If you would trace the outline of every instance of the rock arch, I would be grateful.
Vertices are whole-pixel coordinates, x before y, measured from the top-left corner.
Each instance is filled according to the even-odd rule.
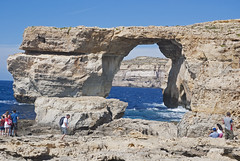
[[[71,97],[77,97],[86,95],[91,96],[95,95],[104,97],[108,95],[113,77],[117,71],[123,58],[136,46],[142,44],[158,44],[159,48],[166,57],[172,59],[172,68],[169,74],[168,85],[164,92],[164,103],[170,107],[175,107],[179,105],[183,105],[195,112],[222,114],[228,111],[239,111],[240,84],[238,80],[240,76],[239,67],[240,43],[239,28],[240,20],[227,20],[225,21],[217,21],[185,26],[162,27],[164,26],[134,27],[101,28],[93,27],[86,27],[82,26],[71,28],[39,27],[29,27],[24,31],[23,40],[20,49],[25,50],[25,53],[16,54],[8,58],[8,70],[12,73],[14,80],[14,94],[18,101],[23,102],[34,101],[35,97],[44,96]]]

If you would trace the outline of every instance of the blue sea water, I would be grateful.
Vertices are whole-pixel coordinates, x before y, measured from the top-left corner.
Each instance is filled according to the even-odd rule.
[[[18,114],[19,114],[19,118],[24,119],[35,119],[36,115],[34,111],[34,105],[31,104],[19,103],[16,101],[13,95],[13,88],[12,90],[13,82],[11,81],[0,81],[0,115],[1,115],[7,111],[12,112],[12,110],[16,109]]]
[[[158,88],[145,88],[123,87],[112,87],[111,91],[108,98],[115,98],[125,102],[128,102],[128,106],[125,112],[124,118],[143,119],[147,120],[164,121],[174,121],[178,122],[188,110],[180,106],[177,108],[168,108],[164,105],[163,100],[162,89]]]
[[[176,108],[172,109],[167,108],[163,103],[162,90],[155,88],[144,88],[122,87],[112,87],[111,91],[108,98],[115,98],[125,102],[128,102],[128,106],[125,112],[124,118],[143,119],[149,120],[164,121],[180,121],[184,114],[187,110],[181,107]],[[34,105],[31,104],[19,103],[14,99],[13,94],[12,86],[13,82],[11,81],[0,81],[0,114],[4,114],[7,110],[10,111],[16,109],[21,119],[35,119],[36,115],[34,111]]]

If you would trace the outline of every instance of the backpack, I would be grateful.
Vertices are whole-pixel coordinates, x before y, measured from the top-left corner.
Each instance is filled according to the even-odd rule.
[[[12,125],[12,120],[10,119],[8,119],[7,123],[8,125]]]
[[[65,117],[66,116],[62,117],[61,118],[59,121],[59,126],[61,127],[63,123]]]

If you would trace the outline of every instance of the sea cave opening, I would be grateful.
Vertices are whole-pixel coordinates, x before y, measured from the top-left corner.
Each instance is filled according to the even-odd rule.
[[[163,90],[167,88],[168,82],[168,78],[169,74],[175,74],[171,71],[172,65],[172,61],[171,57],[167,58],[162,52],[161,48],[164,48],[156,43],[155,44],[145,45],[139,45],[134,48],[124,59],[121,63],[120,69],[114,77],[111,90],[109,94],[108,98],[116,98],[122,100],[120,101],[128,102],[128,106],[125,112],[124,118],[143,119],[147,120],[164,121],[170,121],[179,122],[187,110],[181,106],[174,106],[174,108],[168,108],[164,103],[164,97]],[[168,95],[165,97],[167,97],[171,100]],[[167,45],[163,45],[164,47]]]

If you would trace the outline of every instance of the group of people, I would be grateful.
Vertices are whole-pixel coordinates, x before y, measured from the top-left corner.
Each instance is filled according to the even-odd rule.
[[[228,112],[227,111],[226,116],[225,118],[224,116],[223,123],[225,126],[225,139],[231,139],[231,141],[234,137],[233,132],[233,120],[231,118],[231,114],[232,113]],[[219,124],[218,123],[216,129],[215,126],[212,130],[211,135],[210,133],[209,137],[216,138],[220,137],[221,139],[223,136],[223,129],[221,125]]]
[[[9,114],[9,111],[5,111],[7,112],[5,113],[1,116],[0,123],[0,127],[1,133],[0,135],[5,136],[18,136],[17,133],[18,126],[17,123],[19,118],[17,112],[16,114],[16,109],[15,111],[14,109],[12,114]]]
[[[18,125],[18,121],[19,117],[15,110],[13,110],[11,115],[8,110],[1,116],[0,123],[0,135],[5,136],[19,136],[17,135]],[[69,128],[68,124],[68,120],[70,117],[70,115],[68,113],[66,116],[62,118],[62,121],[60,126],[62,134],[61,140],[63,140],[65,136],[68,132],[68,128]]]

